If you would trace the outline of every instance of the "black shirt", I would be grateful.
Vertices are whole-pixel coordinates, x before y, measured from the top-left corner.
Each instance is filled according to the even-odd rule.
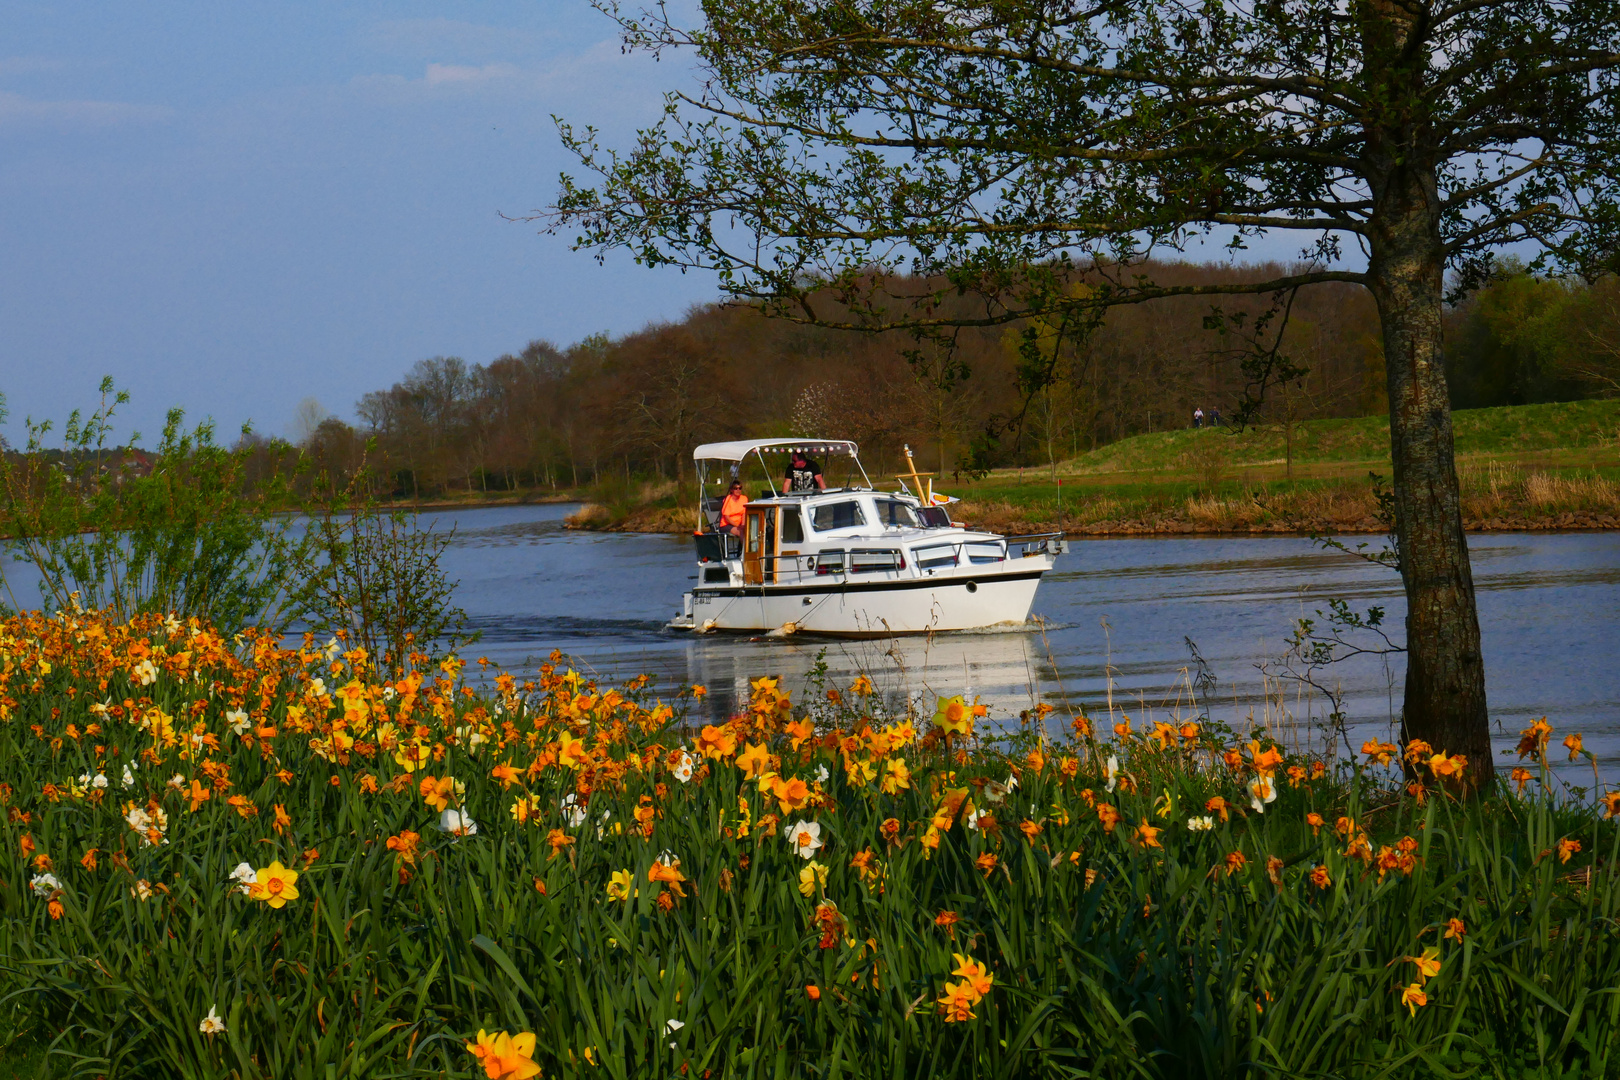
[[[819,489],[815,479],[821,472],[819,465],[812,459],[806,459],[802,466],[795,465],[790,462],[785,474],[785,478],[789,483],[789,490],[793,492],[812,492]]]

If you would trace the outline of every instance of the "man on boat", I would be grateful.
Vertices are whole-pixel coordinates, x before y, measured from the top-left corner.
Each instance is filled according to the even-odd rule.
[[[719,522],[719,531],[738,537],[742,536],[746,514],[745,510],[748,500],[740,481],[734,479],[720,509]]]
[[[783,493],[809,493],[826,489],[819,465],[806,457],[803,451],[795,449],[792,453],[790,465],[786,471],[783,488]]]

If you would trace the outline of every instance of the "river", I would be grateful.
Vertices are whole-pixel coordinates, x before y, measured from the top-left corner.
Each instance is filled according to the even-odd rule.
[[[1361,612],[1380,605],[1398,643],[1405,610],[1396,573],[1297,537],[1165,537],[1077,540],[1040,587],[1033,610],[1047,623],[1044,630],[855,642],[676,635],[662,629],[696,575],[690,540],[660,536],[564,530],[565,505],[468,510],[436,519],[436,527],[457,526],[444,566],[460,584],[458,599],[484,636],[472,651],[512,669],[531,668],[555,648],[608,683],[648,672],[665,684],[701,683],[710,690],[707,707],[717,717],[733,708],[753,677],[781,674],[796,691],[817,662],[826,662],[828,685],[845,686],[864,670],[895,696],[970,693],[991,705],[992,716],[1009,718],[1039,701],[1104,713],[1110,704],[1139,721],[1199,710],[1240,730],[1265,723],[1291,745],[1322,749],[1326,700],[1280,672],[1278,662],[1296,625],[1339,597]],[[1493,733],[1501,749],[1513,745],[1521,728],[1545,714],[1561,734],[1578,730],[1609,773],[1620,773],[1620,533],[1489,533],[1469,537],[1481,616]],[[1342,694],[1351,740],[1391,736],[1400,703],[1404,668],[1400,655],[1363,657],[1322,672],[1317,679]],[[1200,710],[1193,707],[1194,684],[1201,673],[1215,680],[1202,686]]]

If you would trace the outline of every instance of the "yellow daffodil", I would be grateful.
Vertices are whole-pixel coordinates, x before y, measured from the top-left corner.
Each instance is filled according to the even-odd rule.
[[[939,698],[933,721],[935,725],[947,732],[965,735],[972,735],[972,720],[971,709],[960,694],[947,698]]]
[[[814,895],[819,887],[824,887],[827,879],[828,867],[817,862],[811,862],[798,873],[798,887],[801,894],[807,897]]]
[[[300,896],[295,884],[299,876],[296,871],[283,867],[279,861],[273,861],[268,867],[258,870],[255,881],[251,888],[250,895],[253,899],[265,901],[271,908],[278,909]]]
[[[634,886],[634,878],[630,870],[619,870],[613,872],[606,887],[607,894],[612,900],[625,901],[631,896]]]

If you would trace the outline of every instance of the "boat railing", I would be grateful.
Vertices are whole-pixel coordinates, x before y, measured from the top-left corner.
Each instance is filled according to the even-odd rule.
[[[1064,533],[1060,531],[1007,537],[1008,552],[1010,558],[1016,545],[1020,550],[1020,557],[1041,554],[1059,555],[1068,553],[1069,545]]]

